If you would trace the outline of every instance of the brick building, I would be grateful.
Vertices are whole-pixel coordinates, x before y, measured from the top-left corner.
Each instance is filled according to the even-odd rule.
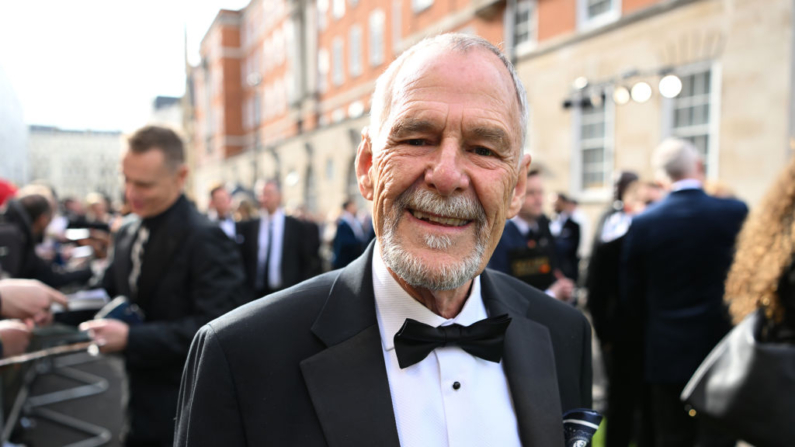
[[[221,11],[202,42],[202,65],[192,68],[194,121],[193,149],[197,154],[196,197],[204,204],[208,186],[220,180],[251,186],[255,178],[276,177],[281,180],[287,206],[305,205],[321,214],[336,210],[347,195],[359,197],[352,166],[362,127],[366,126],[374,80],[398,54],[425,36],[450,31],[474,33],[500,45],[515,63],[527,90],[531,111],[527,148],[547,174],[549,189],[567,192],[580,199],[585,210],[595,218],[610,198],[610,177],[617,169],[632,169],[650,179],[649,157],[656,144],[668,134],[691,139],[707,157],[709,178],[729,185],[742,198],[754,204],[789,154],[788,139],[791,134],[792,1],[785,0],[370,0],[254,0],[241,11]],[[682,91],[672,98],[662,96],[659,83],[666,75],[677,75]],[[666,94],[676,89],[676,80],[667,79]]]

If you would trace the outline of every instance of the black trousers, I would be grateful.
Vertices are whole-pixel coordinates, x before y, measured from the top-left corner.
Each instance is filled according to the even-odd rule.
[[[608,380],[605,447],[626,447],[633,443],[638,447],[654,447],[649,386],[644,382],[642,363],[643,359],[642,346],[618,342],[613,345],[613,349],[603,351]]]
[[[677,384],[651,384],[651,400],[656,447],[734,447],[737,442],[728,436],[699,423],[698,418],[689,416],[685,408],[685,404],[681,402],[679,397],[686,384],[681,383]]]

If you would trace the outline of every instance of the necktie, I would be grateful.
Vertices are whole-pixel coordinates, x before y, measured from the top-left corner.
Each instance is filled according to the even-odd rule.
[[[434,327],[424,324],[412,319],[406,319],[403,326],[394,337],[395,348],[400,368],[405,368],[419,362],[429,355],[434,349],[450,345],[457,345],[468,353],[485,360],[497,363],[501,361],[505,332],[512,318],[506,314],[479,321],[469,326],[454,325]]]
[[[133,296],[136,296],[138,291],[138,285],[137,283],[141,273],[145,245],[149,237],[149,230],[146,226],[142,224],[139,229],[136,239],[131,249],[131,256],[132,268],[128,279],[131,291]]]
[[[260,292],[267,290],[269,287],[269,267],[270,255],[272,248],[272,241],[273,221],[268,218],[263,221],[267,224],[267,233],[264,248],[265,251],[264,258],[260,264],[258,264],[257,280],[256,285]]]

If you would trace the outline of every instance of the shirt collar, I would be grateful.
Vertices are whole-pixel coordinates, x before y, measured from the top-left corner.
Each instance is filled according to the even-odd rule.
[[[376,244],[376,252],[373,256],[373,283],[380,333],[384,349],[388,351],[394,349],[394,336],[402,327],[407,317],[434,327],[451,325],[455,323],[463,326],[467,326],[488,317],[481,293],[480,275],[474,278],[469,295],[461,311],[455,318],[447,319],[434,313],[409,295],[389,272],[382,258],[378,244]]]
[[[284,214],[283,209],[284,208],[279,207],[272,215],[268,213],[267,209],[264,209],[264,208],[260,211],[260,215],[261,219],[268,221],[272,221],[278,218]]]
[[[527,235],[531,229],[537,232],[538,226],[537,221],[529,222],[522,218],[517,215],[510,220],[517,226],[517,227],[522,235]]]
[[[698,180],[694,179],[684,179],[673,183],[671,187],[672,192],[690,189],[702,189],[703,187],[702,182]]]
[[[143,218],[142,221],[145,226],[151,230],[159,227],[164,221],[168,219],[168,216],[172,214],[177,207],[187,200],[182,193],[175,202],[167,209],[160,214],[152,217]]]

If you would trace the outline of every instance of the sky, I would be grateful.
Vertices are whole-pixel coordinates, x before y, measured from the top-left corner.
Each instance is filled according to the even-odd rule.
[[[242,9],[250,0],[0,0],[0,70],[4,71],[22,105],[25,123],[55,126],[65,129],[119,130],[129,132],[147,122],[155,96],[183,96],[185,84],[185,34],[187,38],[189,62],[198,63],[200,42],[216,15],[219,9]]]

